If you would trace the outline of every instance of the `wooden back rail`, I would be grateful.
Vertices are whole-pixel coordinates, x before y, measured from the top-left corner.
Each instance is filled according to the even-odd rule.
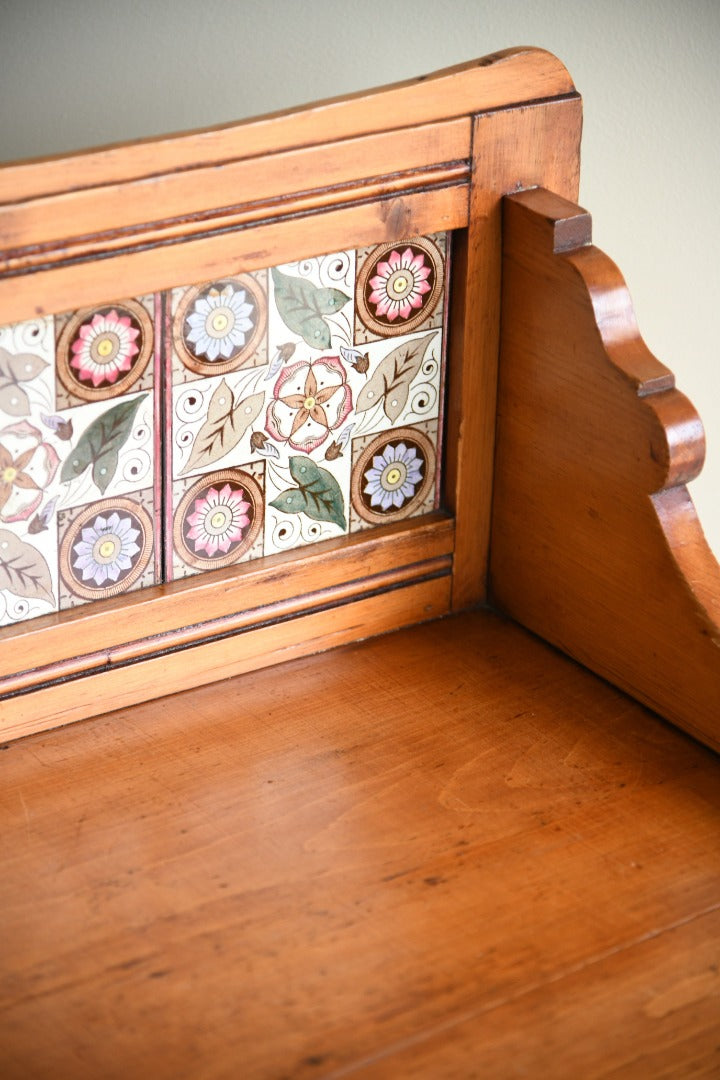
[[[0,169],[0,326],[343,250],[447,231],[454,232],[448,339],[445,455],[440,506],[434,513],[33,619],[0,629],[0,737],[9,739],[480,604],[492,603],[707,743],[720,747],[720,572],[703,538],[684,485],[702,466],[703,434],[698,417],[639,338],[625,286],[615,267],[591,245],[589,216],[577,207],[582,103],[563,65],[543,50],[517,48],[416,81],[234,125]]]

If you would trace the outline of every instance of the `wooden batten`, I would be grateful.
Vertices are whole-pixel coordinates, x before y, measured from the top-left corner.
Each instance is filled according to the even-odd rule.
[[[539,189],[507,198],[505,205],[502,340],[492,538],[491,584],[493,600],[513,617],[704,741],[720,747],[720,570],[706,543],[684,484],[696,477],[704,460],[704,431],[695,410],[675,387],[671,373],[652,356],[640,337],[624,281],[613,262],[590,244],[590,218],[583,210]]]
[[[442,616],[449,611],[454,529],[451,519],[437,515],[409,527],[387,526],[366,538],[355,536],[317,545],[317,549],[259,560],[263,566],[213,573],[211,582],[193,579],[143,591],[129,600],[125,596],[0,630],[2,738],[9,739],[92,715],[112,701],[114,707],[127,705],[236,674],[319,651],[361,637]]]
[[[469,199],[469,228],[461,241],[455,300],[451,313],[451,354],[448,410],[447,501],[455,516],[457,533],[453,587],[453,609],[459,610],[487,600],[487,575],[492,495],[499,338],[502,253],[502,196],[519,188],[546,184],[569,199],[577,198],[582,114],[579,97],[481,114],[474,119],[472,176]]]
[[[402,524],[325,542],[284,555],[274,555],[236,567],[139,591],[129,604],[127,595],[0,629],[0,695],[107,663],[130,654],[137,659],[166,647],[201,639],[204,634],[217,635],[225,630],[267,621],[268,609],[301,612],[304,606],[317,607],[319,597],[350,600],[354,595],[377,589],[384,578],[392,578],[393,588],[436,571],[439,562],[447,573],[455,539],[452,519],[436,513],[412,525]],[[93,646],[67,660],[67,635],[80,626]],[[188,620],[189,610],[196,618]]]
[[[276,664],[320,652],[370,636],[441,617],[449,612],[450,579],[445,566],[431,568],[429,577],[405,583],[403,587],[373,591],[370,578],[367,593],[359,593],[349,602],[327,603],[326,598],[319,596],[317,606],[285,617],[281,607],[263,612],[264,621],[246,632],[241,626],[202,641],[151,652],[148,643],[141,662],[118,662],[87,670],[72,678],[60,679],[36,686],[30,693],[11,694],[2,701],[2,737],[5,741],[91,717],[110,708],[118,709]]]
[[[466,227],[468,219],[467,168],[464,182],[453,177],[448,183],[418,191],[408,190],[337,205],[332,197],[328,206],[319,195],[311,207],[286,205],[258,221],[228,227],[222,222],[207,223],[203,232],[168,241],[162,229],[149,229],[136,249],[119,247],[90,258],[48,260],[26,272],[0,278],[0,320],[7,322],[111,301],[123,296],[143,294],[229,274],[233,275],[297,259],[405,236]],[[38,303],[38,287],[44,302]]]

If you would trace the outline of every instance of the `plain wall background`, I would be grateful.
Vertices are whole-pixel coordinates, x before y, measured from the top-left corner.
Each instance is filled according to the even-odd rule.
[[[333,0],[203,0],[0,0],[0,160],[13,160],[224,122],[410,77],[514,45],[538,45],[555,52],[568,67],[585,104],[581,201],[593,214],[595,242],[617,261],[628,282],[648,347],[676,372],[678,384],[700,410],[709,439],[706,469],[691,489],[709,540],[720,555],[720,364],[718,354],[720,275],[719,123],[720,93],[720,0],[538,0],[534,2],[471,0],[366,0],[363,4]]]

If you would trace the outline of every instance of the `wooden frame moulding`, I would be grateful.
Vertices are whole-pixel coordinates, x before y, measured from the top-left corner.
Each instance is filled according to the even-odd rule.
[[[0,324],[241,272],[324,253],[442,230],[456,231],[449,337],[444,513],[276,557],[40,618],[0,630],[0,737],[14,737],[473,605],[485,599],[492,485],[501,265],[501,198],[507,192],[542,183],[570,199],[577,198],[581,104],[565,68],[543,50],[519,49],[406,84],[228,127],[0,169]]]

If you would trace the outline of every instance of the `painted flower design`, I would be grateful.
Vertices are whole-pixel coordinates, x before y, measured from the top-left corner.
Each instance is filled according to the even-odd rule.
[[[368,302],[374,304],[376,318],[383,317],[392,323],[399,318],[405,320],[422,307],[425,295],[431,291],[431,285],[427,280],[432,272],[432,268],[426,264],[425,254],[421,251],[414,251],[409,245],[404,251],[392,250],[386,258],[377,264],[375,275],[370,279],[369,284],[372,290],[368,298]]]
[[[352,391],[346,380],[346,372],[338,356],[329,356],[312,362],[300,361],[287,368],[280,376],[275,385],[273,399],[268,407],[266,417],[266,431],[278,441],[286,442],[295,450],[308,454],[322,444],[332,432],[341,426],[352,409]]]
[[[195,501],[193,512],[187,516],[187,524],[191,527],[186,535],[187,541],[191,543],[196,553],[205,552],[208,557],[213,557],[219,551],[225,554],[230,550],[231,546],[243,540],[245,530],[251,524],[251,519],[247,512],[251,510],[251,504],[246,498],[243,488],[234,488],[227,483],[220,488],[212,487]]]
[[[81,573],[82,580],[98,587],[102,586],[106,581],[117,582],[120,577],[132,569],[134,559],[142,550],[136,541],[142,533],[130,516],[125,517],[114,511],[106,517],[99,513],[91,523],[82,528],[80,539],[72,545],[72,567]]]
[[[384,511],[394,508],[400,508],[415,495],[416,488],[423,478],[422,470],[424,462],[416,447],[400,442],[395,446],[388,444],[381,454],[373,456],[372,467],[365,471],[364,476],[366,482],[363,492],[370,497],[370,506]]]
[[[134,326],[130,317],[119,313],[114,307],[106,313],[98,312],[88,321],[81,325],[71,347],[70,367],[79,380],[96,388],[108,384],[112,385],[125,373],[131,370],[140,351],[137,341],[141,331]]]
[[[219,358],[228,359],[245,345],[248,333],[253,329],[253,305],[248,302],[246,290],[228,283],[221,289],[213,287],[197,298],[190,314],[185,318],[190,330],[185,339],[191,344],[196,355],[205,355],[211,362]]]
[[[0,521],[8,523],[26,520],[36,512],[42,500],[44,491],[55,477],[59,464],[59,458],[53,447],[43,441],[42,433],[26,421],[0,429]]]

